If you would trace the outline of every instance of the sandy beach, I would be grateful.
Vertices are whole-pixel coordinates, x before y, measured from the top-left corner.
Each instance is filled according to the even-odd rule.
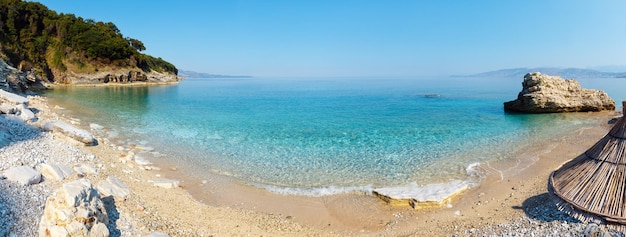
[[[358,1],[196,1],[191,4],[150,4],[144,1],[94,1],[78,4],[68,1],[34,0],[4,0],[0,2],[0,237],[51,237],[288,236],[626,236],[626,63],[623,25],[626,2],[544,1],[485,1],[475,4],[435,1]]]
[[[158,163],[148,168],[123,158],[130,152],[142,153],[140,147],[120,147],[109,143],[92,130],[99,144],[95,146],[85,146],[57,133],[43,132],[33,125],[0,116],[0,128],[12,135],[10,144],[0,147],[0,171],[19,165],[36,167],[40,164],[54,162],[73,166],[87,164],[97,167],[99,172],[82,177],[95,184],[111,175],[119,179],[131,190],[126,200],[116,200],[107,207],[110,221],[108,226],[112,236],[144,236],[164,233],[170,236],[425,236],[494,236],[507,235],[571,236],[604,228],[578,222],[557,210],[547,192],[547,176],[563,163],[585,151],[609,130],[609,119],[617,115],[613,112],[588,113],[596,120],[596,125],[568,133],[545,144],[537,144],[534,150],[515,155],[516,159],[481,165],[488,175],[479,187],[472,188],[453,200],[451,205],[441,208],[415,210],[408,207],[394,207],[370,194],[356,193],[319,197],[288,196],[276,194],[228,180],[196,180],[186,175],[184,170],[166,163]],[[55,181],[44,177],[44,182],[24,187],[6,179],[0,181],[0,236],[36,236],[38,226],[47,198],[64,183],[82,178],[75,173],[63,181]],[[37,111],[38,122],[53,119],[75,123],[77,127],[90,130],[89,122],[63,117],[63,108],[48,103],[45,97],[30,97],[30,107]],[[179,187],[167,188],[156,186],[153,181],[160,178],[180,180]]]

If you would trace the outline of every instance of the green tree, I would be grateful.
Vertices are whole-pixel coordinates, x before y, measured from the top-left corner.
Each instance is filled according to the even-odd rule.
[[[11,63],[15,65],[23,61],[29,62],[46,73],[50,73],[50,66],[62,70],[67,69],[63,61],[65,57],[72,57],[78,62],[90,62],[94,64],[105,62],[121,66],[138,67],[146,71],[155,70],[177,73],[175,66],[164,60],[139,53],[147,48],[140,40],[132,38],[124,38],[118,27],[112,22],[105,23],[91,19],[84,19],[71,14],[58,14],[40,3],[17,0],[0,0],[0,55],[5,55]],[[50,62],[46,59],[48,50],[52,50]]]
[[[144,46],[143,42],[140,41],[136,39],[132,38],[127,38],[126,40],[130,43],[131,47],[132,47],[138,51],[142,51],[146,50],[145,46]]]

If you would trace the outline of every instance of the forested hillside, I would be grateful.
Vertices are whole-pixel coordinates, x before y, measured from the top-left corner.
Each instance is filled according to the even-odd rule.
[[[14,66],[23,71],[34,69],[36,74],[49,81],[54,82],[56,74],[63,74],[69,71],[77,73],[91,73],[114,68],[135,68],[144,72],[157,71],[155,72],[177,74],[177,68],[172,64],[160,58],[156,58],[142,53],[146,48],[140,40],[123,36],[115,24],[110,22],[102,22],[78,17],[72,14],[60,14],[39,3],[16,0],[0,0],[0,57]]]

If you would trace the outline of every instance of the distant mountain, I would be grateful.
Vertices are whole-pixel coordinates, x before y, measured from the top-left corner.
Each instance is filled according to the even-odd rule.
[[[544,74],[555,76],[560,76],[564,78],[607,78],[626,77],[626,72],[603,72],[594,70],[577,68],[514,68],[510,69],[504,69],[492,71],[469,75],[463,75],[459,77],[506,77],[521,78],[526,74],[530,72],[540,72]]]
[[[203,73],[192,71],[184,70],[180,70],[178,71],[178,75],[179,77],[188,78],[250,78],[253,76],[242,76],[234,75],[236,76],[230,75],[219,75],[215,74]]]

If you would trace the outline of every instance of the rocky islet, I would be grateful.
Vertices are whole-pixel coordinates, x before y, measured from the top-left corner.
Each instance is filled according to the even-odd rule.
[[[603,91],[582,88],[577,80],[565,80],[560,77],[541,74],[540,72],[533,72],[525,75],[522,84],[523,87],[516,100],[510,101],[504,103],[504,109],[507,111],[527,113],[549,113],[572,112],[583,112],[609,110],[615,110],[615,102]]]

